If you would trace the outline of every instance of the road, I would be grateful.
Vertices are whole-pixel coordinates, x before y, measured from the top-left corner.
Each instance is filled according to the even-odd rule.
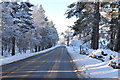
[[[12,80],[16,79],[19,80],[19,79],[21,80],[25,80],[29,78],[30,79],[37,79],[42,78],[40,79],[49,78],[47,79],[52,78],[56,78],[54,79],[63,78],[77,78],[75,69],[74,68],[72,65],[73,62],[72,61],[69,56],[67,52],[67,49],[63,46],[57,48],[42,54],[37,55],[27,59],[23,60],[10,64],[2,66],[2,75],[3,73],[2,77],[3,79],[1,80],[6,80],[10,78]]]

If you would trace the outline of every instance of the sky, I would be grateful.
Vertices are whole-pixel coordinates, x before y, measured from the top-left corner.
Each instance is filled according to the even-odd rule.
[[[45,11],[46,17],[47,15],[50,22],[52,20],[54,22],[55,26],[57,29],[59,33],[64,32],[67,28],[67,26],[69,26],[73,25],[76,19],[74,18],[76,17],[74,17],[70,19],[66,19],[66,16],[64,15],[67,9],[68,9],[67,6],[76,0],[29,0],[32,4],[37,5],[43,4],[42,5]]]

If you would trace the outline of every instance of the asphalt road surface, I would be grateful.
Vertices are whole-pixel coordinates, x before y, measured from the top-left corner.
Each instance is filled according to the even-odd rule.
[[[23,60],[10,64],[2,66],[2,76],[3,80],[12,79],[12,80],[17,79],[17,80],[21,79],[19,80],[24,80],[29,78],[33,79],[37,79],[42,78],[40,79],[47,78],[77,78],[75,69],[74,68],[72,65],[72,63],[73,63],[68,55],[67,50],[64,46],[60,46],[62,47],[59,47],[45,53],[34,56],[27,59]]]

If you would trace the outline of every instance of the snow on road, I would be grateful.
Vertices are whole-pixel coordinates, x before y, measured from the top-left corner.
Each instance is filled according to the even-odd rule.
[[[46,49],[42,51],[33,53],[28,53],[30,52],[23,54],[17,54],[14,56],[4,57],[0,56],[0,66],[6,64],[10,63],[24,59],[29,57],[34,56],[38,54],[41,54],[56,48],[57,47],[61,46],[59,45],[57,45],[51,48],[47,49]]]
[[[73,60],[73,61],[77,67],[78,71],[80,71],[83,76],[84,74],[85,78],[90,78],[88,77],[93,78],[118,78],[118,69],[113,69],[112,67],[108,66],[109,61],[107,59],[105,62],[99,61],[101,60],[94,59],[88,56],[79,54],[79,48],[73,49],[73,47],[67,47],[68,51],[71,56]],[[77,75],[80,77],[82,76]]]

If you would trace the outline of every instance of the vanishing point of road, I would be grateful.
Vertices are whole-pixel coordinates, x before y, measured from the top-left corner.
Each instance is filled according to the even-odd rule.
[[[76,72],[73,66],[73,63],[68,53],[66,48],[63,46],[59,47],[58,47],[45,53],[34,56],[20,61],[15,62],[11,64],[3,65],[2,68],[2,77],[3,79],[1,80],[5,80],[9,79],[14,80],[14,79],[21,80],[26,80],[26,79],[28,80],[28,78],[33,80],[36,79],[54,78],[55,79],[67,78],[71,79],[69,78],[75,78],[73,79],[77,78]]]

